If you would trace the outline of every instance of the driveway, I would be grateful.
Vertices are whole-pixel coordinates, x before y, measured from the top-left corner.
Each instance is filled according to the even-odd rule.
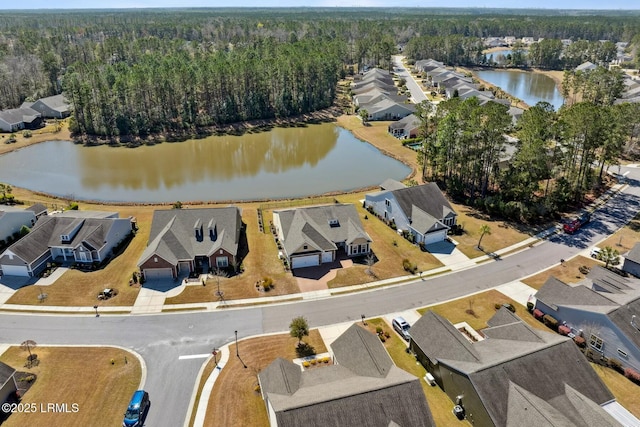
[[[293,271],[293,275],[296,279],[301,293],[328,289],[328,282],[335,278],[339,269],[352,267],[353,263],[351,259],[345,258],[329,263],[323,264],[319,266],[296,269]]]

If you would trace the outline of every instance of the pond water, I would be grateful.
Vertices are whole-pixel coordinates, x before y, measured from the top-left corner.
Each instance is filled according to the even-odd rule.
[[[550,103],[556,111],[563,105],[563,98],[556,86],[554,80],[544,74],[514,70],[482,70],[475,72],[478,77],[501,88],[508,93],[522,100],[530,106],[534,106],[537,102],[544,101]]]
[[[378,184],[387,178],[402,179],[410,173],[410,168],[400,162],[385,155],[368,143],[360,141],[350,132],[329,123],[291,128],[275,128],[271,131],[239,136],[214,136],[202,139],[133,148],[101,146],[87,147],[67,141],[51,141],[34,145],[0,156],[0,181],[20,187],[78,200],[145,202],[256,200],[301,197],[336,191],[346,191]]]

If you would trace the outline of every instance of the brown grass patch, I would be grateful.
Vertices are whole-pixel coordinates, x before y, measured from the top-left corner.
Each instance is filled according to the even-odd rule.
[[[567,261],[565,261],[563,265],[558,265],[535,275],[522,280],[522,282],[536,289],[540,289],[549,277],[553,276],[567,284],[576,283],[584,279],[587,276],[579,271],[579,269],[582,265],[591,268],[596,265],[604,265],[604,264],[594,259],[581,256],[577,256]]]
[[[297,339],[285,334],[243,340],[238,343],[238,350],[243,362],[247,365],[246,370],[236,357],[232,355],[218,377],[210,398],[204,424],[206,426],[226,426],[230,425],[260,427],[268,427],[269,423],[265,405],[260,393],[256,388],[258,384],[257,375],[277,357],[282,357],[288,360],[296,358],[295,348]],[[311,330],[309,336],[302,340],[314,347],[317,353],[323,353],[327,351],[318,330]]]
[[[511,303],[516,309],[516,315],[526,323],[534,328],[547,331],[551,331],[548,328],[534,318],[523,306],[500,292],[496,290],[489,290],[477,294],[417,310],[421,315],[430,310],[447,319],[453,324],[465,322],[471,326],[474,330],[480,330],[487,327],[487,321],[496,313],[495,304]]]
[[[640,215],[637,215],[624,227],[618,230],[612,235],[598,244],[598,247],[602,248],[608,246],[616,250],[621,254],[623,254],[631,250],[640,240]]]
[[[24,404],[36,403],[38,410],[34,413],[14,413],[2,425],[7,427],[18,426],[80,426],[95,425],[98,418],[101,425],[120,425],[128,403],[134,391],[138,389],[141,376],[141,369],[138,359],[130,353],[121,349],[92,347],[37,347],[31,351],[37,354],[40,361],[39,365],[30,369],[24,368],[27,353],[18,347],[11,347],[1,356],[0,360],[21,371],[34,373],[38,378],[22,399]],[[45,405],[49,403],[66,403],[70,411],[73,403],[78,404],[78,411],[74,413],[53,413],[39,410],[41,404]],[[125,356],[128,363],[124,364]],[[115,363],[111,364],[112,358]]]
[[[617,401],[634,415],[640,418],[640,387],[632,382],[621,374],[610,368],[601,366],[597,364],[591,363],[591,365],[601,379],[611,391],[615,397]]]

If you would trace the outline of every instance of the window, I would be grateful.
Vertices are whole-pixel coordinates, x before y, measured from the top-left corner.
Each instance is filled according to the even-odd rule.
[[[591,334],[589,342],[590,346],[597,351],[602,352],[603,346],[603,342],[602,338],[599,337],[594,334]]]
[[[216,257],[216,266],[219,267],[228,267],[228,259],[225,255],[225,257]]]
[[[628,356],[627,352],[619,348],[617,350],[618,354],[624,358],[627,358]]]
[[[156,257],[154,257],[154,262],[157,263],[158,262],[158,258]]]
[[[303,248],[305,250],[309,249],[308,248],[308,245],[304,245]]]

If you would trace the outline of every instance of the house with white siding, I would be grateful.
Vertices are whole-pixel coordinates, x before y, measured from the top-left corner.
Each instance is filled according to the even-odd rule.
[[[407,231],[413,236],[415,242],[426,244],[436,243],[446,239],[448,230],[456,224],[457,215],[435,182],[421,185],[410,187],[397,188],[366,194],[364,204],[366,208],[377,215],[386,222],[393,223],[398,230]]]

